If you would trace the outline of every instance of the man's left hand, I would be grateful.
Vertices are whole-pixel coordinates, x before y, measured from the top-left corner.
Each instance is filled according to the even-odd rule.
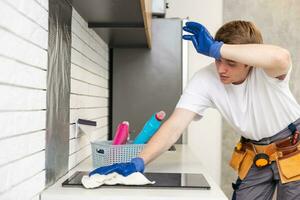
[[[200,53],[207,56],[212,57],[216,59],[220,59],[221,57],[220,49],[223,44],[223,42],[221,42],[215,41],[208,31],[203,25],[196,22],[187,22],[185,26],[184,25],[183,30],[192,34],[193,35],[183,35],[183,39],[192,41],[193,44],[198,53]]]

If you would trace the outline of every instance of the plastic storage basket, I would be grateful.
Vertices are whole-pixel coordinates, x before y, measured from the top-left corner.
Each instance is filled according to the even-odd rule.
[[[133,158],[137,156],[141,152],[145,145],[143,144],[132,144],[132,141],[127,142],[130,144],[118,145],[112,145],[112,141],[93,141],[95,142],[91,142],[92,152],[93,166],[94,168],[102,166],[109,165],[115,163],[124,162],[128,162]]]

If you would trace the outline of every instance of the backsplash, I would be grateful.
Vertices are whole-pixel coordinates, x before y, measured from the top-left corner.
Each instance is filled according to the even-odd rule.
[[[108,94],[109,96],[108,79],[109,75],[108,68],[108,46],[93,30],[89,29],[86,21],[73,8],[72,17],[72,37],[71,60],[71,85],[70,108],[70,128],[69,169],[71,169],[84,160],[91,154],[90,140],[99,139],[107,140],[108,131]],[[75,138],[75,123],[78,118],[92,120],[97,122],[97,127],[88,136],[82,133],[80,138]]]

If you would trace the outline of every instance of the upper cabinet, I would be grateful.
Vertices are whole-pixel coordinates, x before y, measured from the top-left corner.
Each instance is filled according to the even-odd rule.
[[[146,47],[151,48],[151,5],[151,0],[73,0],[72,4],[79,14],[88,22],[89,28],[93,28],[98,35],[112,48],[119,47],[133,48],[140,47]]]

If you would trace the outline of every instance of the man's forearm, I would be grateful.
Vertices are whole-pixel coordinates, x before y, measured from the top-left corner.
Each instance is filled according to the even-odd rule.
[[[161,127],[150,140],[146,145],[144,149],[140,154],[139,157],[143,158],[143,159],[146,165],[148,163],[157,157],[171,147],[178,139],[181,135],[184,130],[193,119],[195,117],[196,113],[193,112],[185,109],[177,108],[176,108],[172,115],[170,117]]]
[[[221,54],[222,58],[231,60],[251,66],[257,67],[261,67],[269,71],[274,70],[276,71],[275,76],[277,72],[280,76],[280,74],[287,71],[289,67],[291,62],[289,53],[287,50],[277,46],[262,44],[246,44],[236,45],[224,44],[221,48]]]
[[[159,130],[151,139],[146,145],[144,149],[139,156],[140,157],[144,159],[145,164],[146,164],[150,162],[168,149],[177,141],[181,134],[181,131],[173,126],[170,121],[166,121],[161,127]]]

